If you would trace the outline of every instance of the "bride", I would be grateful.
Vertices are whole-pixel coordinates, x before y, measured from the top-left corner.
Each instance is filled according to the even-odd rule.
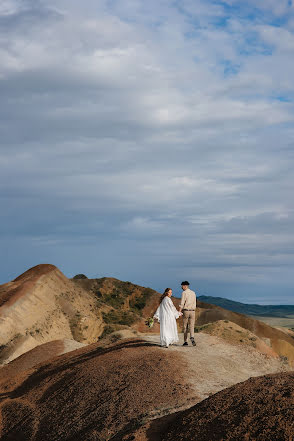
[[[178,335],[177,328],[176,319],[180,317],[181,313],[177,311],[171,299],[172,293],[172,289],[166,288],[160,299],[160,304],[154,316],[160,323],[160,345],[168,348],[170,344],[178,341]]]

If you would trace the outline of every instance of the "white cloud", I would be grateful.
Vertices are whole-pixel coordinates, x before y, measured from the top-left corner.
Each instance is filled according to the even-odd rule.
[[[288,253],[282,253],[293,240],[291,225],[292,196],[293,82],[294,65],[292,59],[293,34],[290,25],[276,26],[265,16],[249,20],[246,13],[258,8],[279,16],[287,10],[285,3],[261,2],[255,5],[232,2],[231,16],[224,4],[186,1],[173,6],[168,0],[158,1],[97,2],[90,0],[85,6],[76,0],[58,2],[21,3],[8,1],[1,4],[0,51],[1,129],[2,150],[0,159],[3,166],[0,182],[5,188],[3,199],[13,201],[3,216],[9,216],[10,222],[5,221],[5,230],[11,235],[34,237],[38,247],[73,241],[79,237],[98,238],[106,248],[106,238],[113,242],[134,237],[146,251],[144,258],[157,256],[178,267],[188,254],[191,260],[195,254],[209,264],[203,273],[207,279],[234,280],[242,273],[242,281],[269,281],[267,268],[276,262],[285,271]],[[234,269],[216,270],[212,263],[219,266],[223,262]],[[26,207],[26,215],[20,220],[17,214],[19,207]],[[237,259],[242,267],[240,272],[233,266]],[[249,264],[264,263],[253,271]],[[184,241],[185,253],[179,246]],[[272,256],[276,249],[279,259]],[[113,245],[114,255],[119,245]]]

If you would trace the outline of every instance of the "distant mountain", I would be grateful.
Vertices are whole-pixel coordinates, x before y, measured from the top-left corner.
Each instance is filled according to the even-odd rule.
[[[294,314],[294,305],[266,305],[250,304],[246,304],[220,297],[206,296],[199,296],[198,299],[203,302],[219,306],[225,309],[235,312],[247,315],[270,317],[288,317]]]

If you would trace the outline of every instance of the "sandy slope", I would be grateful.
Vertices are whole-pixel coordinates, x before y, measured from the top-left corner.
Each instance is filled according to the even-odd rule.
[[[59,339],[73,339],[85,343],[96,342],[104,327],[100,311],[96,304],[95,296],[87,292],[65,277],[55,266],[43,264],[32,268],[13,281],[0,286],[0,365],[5,364],[40,344]]]
[[[189,368],[188,379],[194,390],[195,395],[201,400],[223,389],[252,377],[273,373],[288,371],[293,369],[289,365],[282,362],[278,359],[264,355],[254,348],[247,346],[236,346],[229,343],[220,338],[202,333],[198,333],[196,336],[197,347],[190,346],[183,348],[183,334],[179,335],[180,341],[166,350],[173,353],[177,353],[187,364]],[[145,335],[144,338],[150,342],[159,344],[159,335],[155,336]]]

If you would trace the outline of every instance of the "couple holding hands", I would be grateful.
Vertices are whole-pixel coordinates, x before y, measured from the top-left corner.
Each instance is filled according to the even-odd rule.
[[[178,312],[171,299],[172,293],[172,289],[166,288],[160,299],[160,304],[154,316],[154,318],[158,320],[160,324],[160,342],[161,346],[168,347],[179,340],[178,337],[176,319],[183,315],[184,341],[183,346],[188,346],[188,330],[190,333],[190,339],[193,346],[196,346],[194,338],[195,311],[196,307],[196,293],[190,289],[188,280],[181,283],[182,291],[181,301]]]

